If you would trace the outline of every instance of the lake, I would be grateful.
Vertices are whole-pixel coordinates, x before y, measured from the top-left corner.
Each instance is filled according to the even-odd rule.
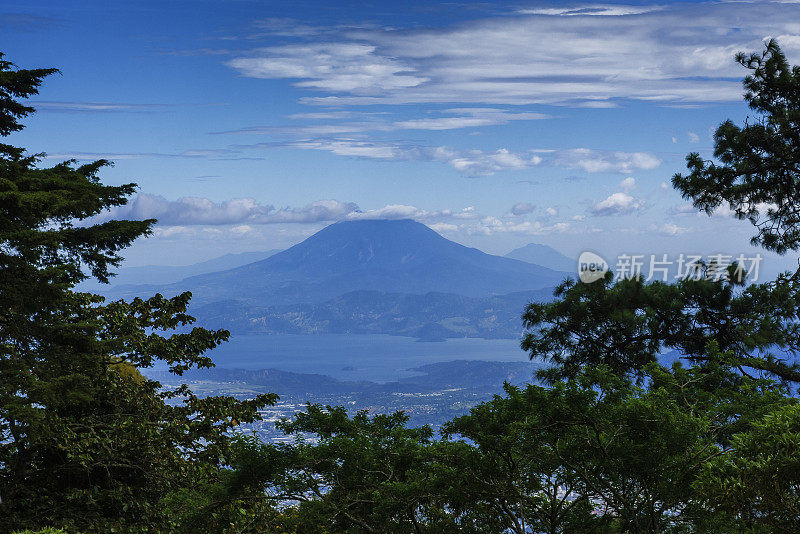
[[[303,335],[280,334],[276,335],[242,335],[232,336],[231,340],[213,351],[211,355],[218,367],[229,368],[256,369],[273,368],[290,372],[322,374],[345,380],[393,381],[413,374],[407,369],[430,363],[458,360],[476,360],[517,362],[528,361],[527,355],[520,349],[518,340],[509,339],[493,340],[470,338],[449,339],[443,342],[419,342],[412,338],[386,335],[360,335],[338,334]]]

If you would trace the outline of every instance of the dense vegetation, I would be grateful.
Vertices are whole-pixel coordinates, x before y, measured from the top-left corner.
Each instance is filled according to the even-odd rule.
[[[243,403],[226,398],[196,398],[185,388],[167,392],[138,372],[160,358],[176,373],[213,364],[203,353],[227,338],[227,333],[196,328],[189,333],[166,333],[193,320],[186,313],[190,295],[110,303],[72,289],[88,272],[102,281],[119,261],[118,251],[148,232],[154,221],[118,221],[93,225],[87,219],[106,208],[125,203],[134,186],[105,187],[96,176],[106,161],[79,167],[69,161],[47,169],[21,149],[0,144],[0,497],[0,529],[7,531],[53,527],[70,532],[384,532],[567,533],[800,532],[800,407],[795,396],[800,379],[797,363],[800,270],[765,283],[746,285],[732,276],[682,280],[674,284],[610,277],[588,285],[567,281],[557,289],[555,301],[526,307],[524,350],[552,364],[540,375],[541,385],[515,386],[446,425],[440,437],[426,427],[410,428],[403,413],[375,416],[315,405],[279,427],[295,441],[271,445],[230,433],[238,423],[255,419],[257,408],[275,399],[268,395]],[[756,116],[741,127],[727,121],[716,131],[714,160],[688,155],[689,174],[674,176],[673,185],[699,209],[710,211],[728,202],[738,217],[754,224],[753,243],[782,254],[800,249],[800,68],[790,66],[776,43],[770,42],[762,53],[736,58],[748,70],[745,98]],[[19,70],[0,61],[0,135],[20,129],[18,119],[33,111],[16,100],[31,95],[51,70]],[[658,355],[669,348],[684,356],[669,368],[658,361]]]
[[[155,221],[114,221],[92,225],[89,218],[110,207],[125,204],[135,185],[105,186],[97,175],[108,162],[102,160],[78,167],[72,160],[49,167],[40,167],[41,157],[7,144],[0,144],[0,499],[0,531],[56,525],[71,531],[142,531],[168,528],[176,513],[164,505],[179,494],[217,481],[229,459],[231,443],[227,431],[241,422],[254,420],[257,408],[274,400],[269,394],[243,403],[229,398],[198,398],[185,388],[163,392],[158,383],[144,378],[138,371],[161,359],[174,372],[213,365],[204,353],[228,338],[227,332],[195,328],[185,333],[167,333],[194,320],[185,312],[191,295],[105,303],[101,297],[73,291],[75,285],[90,275],[106,281],[110,270],[121,262],[118,252],[138,237],[148,234]],[[19,120],[34,110],[17,100],[35,94],[43,78],[56,72],[52,69],[18,70],[0,55],[0,136],[22,129]],[[175,406],[165,402],[178,396],[185,401]]]

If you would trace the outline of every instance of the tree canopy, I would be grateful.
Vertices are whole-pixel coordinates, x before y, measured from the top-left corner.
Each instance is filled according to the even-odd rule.
[[[102,297],[76,291],[75,286],[90,275],[104,282],[121,260],[120,251],[151,231],[154,220],[94,222],[92,217],[127,202],[136,185],[108,186],[99,181],[99,172],[110,163],[102,160],[81,166],[70,160],[43,168],[40,155],[30,155],[23,149],[5,144],[0,145],[0,499],[0,522],[4,530],[56,526],[72,531],[149,531],[167,529],[172,520],[162,503],[169,494],[219,476],[229,454],[229,431],[240,423],[256,420],[258,408],[275,400],[272,394],[241,402],[225,397],[199,398],[185,387],[170,391],[138,372],[160,360],[178,375],[187,369],[214,365],[204,353],[228,339],[228,332],[185,327],[194,321],[186,312],[191,294],[106,303]],[[43,79],[56,69],[19,70],[0,55],[0,134],[4,137],[23,128],[19,121],[34,110],[18,100],[36,94]]]
[[[790,66],[776,40],[770,40],[761,53],[736,54],[736,61],[751,72],[744,80],[744,99],[756,114],[739,127],[729,120],[719,126],[714,135],[714,160],[706,160],[696,153],[688,154],[687,163],[690,173],[686,175],[676,174],[672,180],[673,185],[697,207],[710,213],[721,206],[731,208],[737,217],[751,221],[757,230],[752,242],[782,254],[800,247],[800,137],[800,66]]]

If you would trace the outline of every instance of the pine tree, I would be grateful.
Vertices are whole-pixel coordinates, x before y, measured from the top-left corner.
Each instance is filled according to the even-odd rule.
[[[75,285],[91,276],[105,283],[121,260],[120,252],[137,238],[149,235],[155,221],[114,220],[97,224],[91,217],[126,203],[136,185],[105,186],[97,175],[109,162],[101,160],[81,166],[70,160],[51,167],[41,166],[42,158],[10,144],[0,144],[0,499],[0,528],[4,531],[52,526],[74,531],[167,531],[172,523],[163,502],[174,492],[218,478],[228,456],[231,428],[258,418],[257,409],[276,398],[265,394],[243,403],[227,397],[199,398],[184,386],[170,392],[138,372],[161,360],[177,375],[188,369],[214,366],[206,352],[228,339],[229,333],[188,327],[194,319],[186,313],[191,294],[106,303],[102,297],[76,291]],[[35,110],[19,101],[37,93],[39,85],[56,69],[20,70],[0,55],[0,136],[5,137],[23,128],[19,121]]]

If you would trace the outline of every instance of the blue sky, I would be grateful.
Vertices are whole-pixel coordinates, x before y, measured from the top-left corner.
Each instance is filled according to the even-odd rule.
[[[63,75],[52,77],[33,101],[39,111],[11,141],[48,154],[48,161],[106,157],[116,162],[103,176],[108,183],[138,182],[140,195],[114,216],[160,218],[155,235],[130,249],[129,264],[183,264],[230,252],[288,247],[335,220],[414,217],[454,240],[499,254],[530,242],[544,243],[572,256],[588,248],[612,257],[620,253],[747,253],[750,228],[723,211],[711,217],[697,214],[667,185],[673,173],[682,171],[687,152],[711,153],[713,128],[724,119],[744,120],[748,111],[740,99],[743,70],[732,61],[734,52],[758,50],[765,38],[776,36],[791,60],[800,61],[800,4],[792,2],[679,2],[606,4],[522,2],[507,3],[194,1],[148,2],[10,2],[0,5],[0,50],[21,67],[57,66]],[[792,266],[794,258],[769,259],[770,271]]]

